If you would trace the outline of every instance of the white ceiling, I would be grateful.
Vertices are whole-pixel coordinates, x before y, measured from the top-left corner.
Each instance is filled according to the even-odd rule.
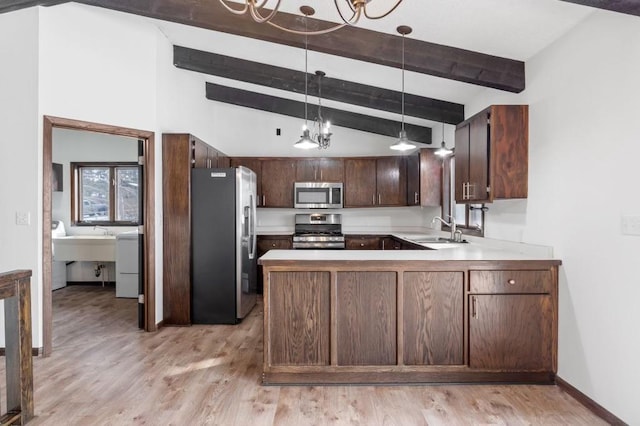
[[[518,60],[526,61],[559,38],[596,9],[557,0],[405,0],[392,14],[381,20],[368,20],[363,17],[357,26],[396,35],[397,25],[410,25],[414,31],[408,37],[421,40]],[[304,51],[300,49],[163,21],[152,20],[173,44],[304,71]],[[319,69],[325,71],[327,76],[397,90],[401,90],[401,71],[394,68],[309,51],[309,73]],[[406,71],[405,86],[408,93],[465,104],[481,91],[483,87]],[[333,0],[282,0],[281,11],[299,14],[300,5],[310,5],[316,9],[315,18],[338,22]],[[209,76],[209,81],[297,100],[300,95]],[[392,114],[341,105],[327,101],[326,105],[393,119],[400,119]],[[392,4],[392,0],[371,0],[369,6],[372,13]],[[407,117],[407,122],[429,126],[437,123]],[[276,0],[268,0],[267,6],[275,5]]]

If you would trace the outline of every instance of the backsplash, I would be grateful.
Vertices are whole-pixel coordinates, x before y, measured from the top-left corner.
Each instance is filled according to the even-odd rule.
[[[300,213],[337,213],[342,214],[342,220],[343,232],[348,233],[368,232],[375,233],[394,231],[411,231],[431,227],[431,221],[434,216],[440,215],[440,207],[377,207],[375,208],[351,208],[319,210],[295,209],[285,209],[259,208],[257,214],[257,223],[258,233],[271,233],[275,232],[292,233],[294,226],[294,215]]]

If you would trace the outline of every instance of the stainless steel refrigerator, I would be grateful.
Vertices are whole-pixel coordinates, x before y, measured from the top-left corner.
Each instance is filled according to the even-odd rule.
[[[192,289],[191,294],[192,324],[235,324],[247,315],[256,303],[257,293],[256,224],[256,174],[246,167],[232,168],[192,169],[191,203],[192,207],[191,227],[192,253]]]

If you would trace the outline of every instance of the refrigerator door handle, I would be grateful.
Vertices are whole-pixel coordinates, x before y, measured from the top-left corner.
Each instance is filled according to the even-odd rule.
[[[254,259],[256,254],[256,249],[257,241],[255,229],[256,205],[254,194],[250,194],[249,197],[249,210],[250,208],[248,221],[249,223],[249,259]]]

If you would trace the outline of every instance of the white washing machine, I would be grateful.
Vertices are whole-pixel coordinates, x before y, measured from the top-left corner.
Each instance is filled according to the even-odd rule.
[[[131,231],[118,234],[116,237],[116,297],[129,298],[138,298],[138,231]]]
[[[67,278],[66,261],[55,261],[55,243],[52,242],[52,291],[61,288],[66,287]],[[52,239],[57,237],[66,236],[66,232],[65,227],[62,221],[54,221],[52,223]]]

